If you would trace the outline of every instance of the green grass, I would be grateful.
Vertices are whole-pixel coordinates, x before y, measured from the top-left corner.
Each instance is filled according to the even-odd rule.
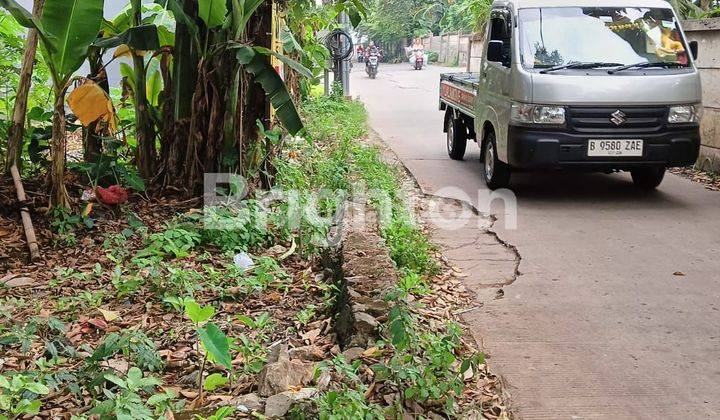
[[[385,417],[402,416],[403,401],[410,400],[431,405],[444,404],[444,412],[452,416],[456,411],[456,398],[462,394],[464,384],[461,372],[482,363],[482,354],[462,355],[461,330],[456,324],[451,323],[437,331],[425,331],[411,309],[410,296],[430,293],[428,278],[440,271],[434,256],[435,248],[420,227],[404,201],[401,187],[403,180],[400,167],[384,162],[381,149],[363,144],[360,140],[367,132],[366,124],[367,116],[362,104],[332,97],[312,99],[304,105],[303,110],[312,141],[298,150],[297,161],[282,167],[281,176],[283,186],[308,186],[324,188],[348,187],[354,182],[361,180],[368,190],[383,197],[371,196],[371,201],[385,221],[380,230],[392,258],[401,274],[402,279],[396,290],[388,292],[388,299],[394,306],[383,329],[385,339],[378,344],[392,350],[393,357],[372,367],[376,374],[376,380],[389,382],[392,387],[404,390],[397,402],[385,410]],[[363,384],[356,383],[341,390],[323,394],[317,400],[321,418],[338,418],[339,413],[366,418],[382,418],[379,408],[365,401]]]

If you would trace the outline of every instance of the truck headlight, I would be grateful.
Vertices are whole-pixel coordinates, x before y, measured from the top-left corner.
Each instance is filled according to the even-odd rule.
[[[511,110],[511,121],[515,123],[526,124],[561,125],[565,124],[565,108],[560,106],[541,105],[520,103],[513,103]]]
[[[702,118],[703,109],[702,105],[683,105],[681,106],[674,106],[670,107],[668,117],[668,123],[672,124],[693,123],[699,123]]]

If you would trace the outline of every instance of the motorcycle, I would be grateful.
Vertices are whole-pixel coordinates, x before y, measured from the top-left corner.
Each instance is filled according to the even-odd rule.
[[[412,67],[416,70],[422,70],[427,62],[427,56],[424,52],[424,50],[417,49],[412,52],[409,60]]]
[[[375,79],[377,75],[378,71],[379,63],[379,54],[369,54],[366,60],[366,71],[368,75],[371,79]]]

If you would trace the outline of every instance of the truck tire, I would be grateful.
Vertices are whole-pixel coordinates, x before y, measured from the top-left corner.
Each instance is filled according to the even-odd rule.
[[[447,148],[450,158],[454,160],[463,160],[466,151],[467,143],[466,129],[462,120],[454,118],[451,114],[446,118],[447,144]]]
[[[490,190],[494,190],[508,187],[510,181],[511,173],[510,167],[498,159],[496,145],[496,141],[494,132],[489,132],[486,136],[483,146],[482,160],[483,164],[483,174],[486,184]]]
[[[643,190],[651,191],[657,188],[662,182],[665,176],[666,168],[664,167],[649,167],[645,168],[640,168],[631,170],[632,179],[636,187]]]

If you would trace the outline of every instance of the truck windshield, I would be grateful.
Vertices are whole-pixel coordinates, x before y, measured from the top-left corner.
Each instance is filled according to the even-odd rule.
[[[673,63],[669,67],[686,67],[690,65],[687,51],[675,16],[671,9],[650,8],[568,7],[523,9],[519,10],[521,57],[523,67],[530,69],[543,69],[575,63],[613,63],[627,65],[638,63]]]

